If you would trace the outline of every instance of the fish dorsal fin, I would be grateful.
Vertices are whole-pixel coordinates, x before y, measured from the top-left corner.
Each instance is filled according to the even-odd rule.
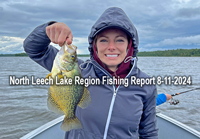
[[[90,96],[89,90],[85,87],[84,88],[84,92],[80,101],[78,104],[79,107],[83,109],[87,107],[92,101],[91,97]]]

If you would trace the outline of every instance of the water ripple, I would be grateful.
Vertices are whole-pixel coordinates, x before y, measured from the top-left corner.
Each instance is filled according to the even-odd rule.
[[[47,103],[47,90],[49,86],[34,86],[30,85],[24,86],[9,86],[9,75],[16,75],[16,77],[22,77],[26,75],[29,77],[33,76],[41,78],[46,76],[49,72],[31,60],[27,57],[16,57],[14,60],[13,57],[0,57],[0,75],[0,112],[0,131],[1,139],[5,139],[18,138],[26,134],[36,128],[60,116],[48,110],[46,103]],[[144,72],[151,76],[157,76],[159,75],[163,77],[166,76],[192,76],[192,85],[183,86],[165,85],[157,85],[157,89],[158,93],[168,93],[172,94],[194,88],[200,87],[200,69],[199,71],[200,63],[200,58],[198,57],[139,57],[138,63],[138,67]],[[199,91],[194,91],[173,97],[180,100],[179,104],[175,106],[168,103],[163,104],[157,107],[157,110],[164,114],[181,122],[199,131],[200,131],[200,112],[199,108],[200,106],[200,102]]]

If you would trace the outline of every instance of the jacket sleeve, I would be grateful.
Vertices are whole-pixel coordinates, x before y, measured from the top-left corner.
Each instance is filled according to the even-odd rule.
[[[50,43],[51,42],[46,33],[46,27],[51,24],[56,23],[53,21],[39,26],[34,29],[28,36],[24,41],[23,45],[24,49],[24,50],[30,58],[45,68],[49,71],[51,71],[53,64],[53,62],[58,51],[56,48],[51,45],[49,45]]]
[[[158,94],[157,98],[156,99],[156,104],[157,106],[162,104],[166,102],[167,98],[165,94],[161,93],[163,94]]]
[[[143,108],[143,112],[140,123],[139,128],[139,135],[140,139],[158,139],[158,131],[157,127],[156,112],[156,103],[157,91],[155,86],[153,90],[153,91],[147,99],[148,100],[145,100]]]

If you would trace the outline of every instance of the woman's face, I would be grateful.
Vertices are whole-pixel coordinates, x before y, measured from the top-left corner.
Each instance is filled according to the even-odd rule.
[[[97,47],[98,56],[99,58],[110,70],[115,72],[117,68],[118,65],[125,59],[128,45],[128,41],[126,33],[119,29],[106,29],[104,30],[98,34],[97,39],[96,45]]]

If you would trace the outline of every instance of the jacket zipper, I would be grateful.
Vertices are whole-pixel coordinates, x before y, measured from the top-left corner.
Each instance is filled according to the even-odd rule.
[[[105,128],[104,133],[103,139],[106,139],[107,138],[107,134],[110,122],[111,118],[111,114],[112,114],[114,104],[117,93],[117,91],[118,89],[120,85],[117,87],[117,88],[116,90],[114,85],[113,84],[113,89],[114,91],[110,106],[108,115]],[[135,61],[131,70],[125,78],[129,76],[130,72],[131,73],[135,66]],[[99,65],[95,65],[94,63],[94,65],[104,72],[105,74],[104,70],[103,70],[99,67],[97,66]]]
[[[114,85],[113,87],[114,91],[112,99],[110,106],[108,115],[106,125],[104,132],[104,136],[103,139],[106,139],[107,138],[107,134],[110,122],[111,118],[111,116],[114,104],[117,92],[117,91],[119,87],[118,85],[117,89],[116,91]]]
[[[114,97],[116,97],[116,89],[114,92]]]

